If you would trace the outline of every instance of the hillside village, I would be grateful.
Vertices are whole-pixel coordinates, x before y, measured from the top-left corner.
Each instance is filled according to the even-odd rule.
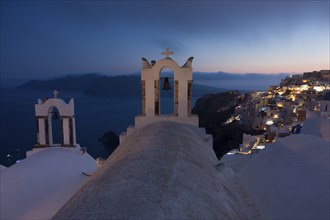
[[[274,142],[277,138],[281,138],[289,135],[293,133],[300,133],[300,130],[307,118],[320,117],[329,117],[329,106],[330,76],[330,70],[323,70],[319,71],[307,72],[301,75],[291,75],[282,80],[279,86],[269,86],[268,91],[254,92],[244,94],[243,101],[236,105],[234,114],[229,121],[237,120],[239,123],[260,131],[264,131],[263,135],[254,138],[254,145],[245,146],[240,151],[251,153],[252,148],[256,148],[259,141],[265,144]],[[247,141],[252,138],[245,135]]]
[[[264,129],[267,122],[272,121],[278,126],[291,124],[294,121],[298,121],[303,122],[306,118],[307,111],[320,111],[320,102],[328,89],[330,91],[330,83],[329,85],[330,75],[329,70],[324,70],[319,72],[305,73],[302,75],[292,75],[282,80],[281,84],[277,86],[269,86],[268,91],[260,92],[252,92],[250,95],[242,105],[237,107],[236,111],[237,115],[241,115],[244,122],[251,125],[256,129]],[[256,112],[257,119],[254,117]]]
[[[326,93],[330,91],[330,77],[329,70],[322,70],[296,75],[291,75],[283,79],[279,85],[269,86],[267,91],[254,91],[246,93],[242,93],[238,91],[230,91],[222,93],[212,94],[206,94],[197,101],[195,106],[191,112],[199,116],[199,122],[201,127],[205,127],[206,131],[213,136],[213,147],[216,154],[219,159],[226,154],[249,154],[253,152],[257,152],[268,144],[294,133],[299,133],[303,125],[307,118],[324,117],[328,117],[330,104],[325,105],[327,97]]]

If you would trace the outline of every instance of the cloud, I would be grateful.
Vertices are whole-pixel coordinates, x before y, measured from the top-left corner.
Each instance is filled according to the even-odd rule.
[[[314,48],[320,49],[319,45],[328,45],[329,33],[329,1],[209,1],[205,2],[199,1],[188,2],[184,1],[162,1],[158,2],[148,1],[84,1],[80,2],[70,1],[43,1],[7,2],[1,10],[1,35],[1,39],[9,39],[4,46],[2,40],[1,51],[2,57],[1,64],[6,66],[5,75],[19,73],[27,71],[42,74],[48,68],[51,72],[54,68],[59,72],[66,73],[73,69],[86,69],[85,71],[101,71],[105,69],[119,71],[121,67],[123,72],[134,71],[138,70],[141,55],[152,60],[164,57],[159,53],[167,48],[175,52],[174,56],[178,63],[184,63],[189,56],[195,56],[194,67],[203,71],[222,69],[228,71],[241,68],[245,68],[247,72],[272,68],[280,66],[282,61],[289,59],[287,53],[294,61],[294,65],[290,66],[291,71],[299,66],[299,61],[309,60],[311,64],[316,63],[321,59],[310,53],[302,53],[297,47],[311,48],[310,44],[316,41]],[[329,54],[329,49],[324,47],[318,54]],[[313,33],[313,42],[309,33]]]

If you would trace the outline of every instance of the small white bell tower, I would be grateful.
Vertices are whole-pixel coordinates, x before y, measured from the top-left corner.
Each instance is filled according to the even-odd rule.
[[[37,146],[40,147],[55,146],[74,147],[77,145],[76,140],[76,133],[74,113],[74,102],[73,98],[68,102],[70,103],[66,103],[61,99],[57,97],[59,93],[56,89],[53,93],[54,94],[54,98],[44,100],[38,99],[38,104],[35,104],[35,112],[37,131]],[[62,137],[61,143],[53,143],[52,124],[52,116],[54,113],[53,108],[56,108],[58,111],[61,127],[61,131]]]

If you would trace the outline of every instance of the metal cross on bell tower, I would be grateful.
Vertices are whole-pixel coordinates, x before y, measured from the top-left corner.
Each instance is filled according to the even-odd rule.
[[[166,51],[161,53],[162,55],[166,55],[166,58],[171,58],[169,56],[174,54],[174,52],[170,51],[169,48],[166,48]]]
[[[58,98],[59,92],[55,89],[53,92],[54,98]]]

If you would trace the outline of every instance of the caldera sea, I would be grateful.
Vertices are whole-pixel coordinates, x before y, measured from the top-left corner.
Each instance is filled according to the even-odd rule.
[[[82,91],[62,91],[59,97],[67,102],[74,97],[77,141],[81,147],[87,147],[87,151],[95,158],[100,157],[106,158],[110,153],[108,149],[97,141],[105,132],[112,131],[119,135],[122,132],[130,125],[134,125],[134,118],[141,113],[141,96],[120,96],[98,97],[85,95]],[[1,89],[0,110],[1,125],[0,152],[0,165],[9,166],[26,157],[26,151],[31,150],[37,142],[35,113],[34,106],[39,98],[41,99],[46,97],[51,98],[53,95],[51,90],[34,90],[12,89]],[[161,113],[168,114],[173,112],[173,97],[166,97],[161,97]],[[60,143],[60,120],[53,120],[53,126],[54,142]],[[197,98],[193,97],[193,106]]]
[[[118,135],[125,130],[130,125],[134,125],[134,118],[141,113],[141,98],[138,93],[137,96],[120,96],[98,97],[85,95],[82,91],[61,91],[60,98],[67,102],[74,97],[75,107],[76,130],[77,140],[81,147],[87,147],[87,151],[95,158],[100,157],[106,158],[110,154],[109,149],[103,146],[98,140],[105,132],[112,131]],[[0,108],[1,129],[0,148],[0,165],[9,166],[26,157],[26,151],[31,150],[37,142],[34,106],[39,98],[52,97],[53,95],[51,90],[30,90],[14,88],[1,89]],[[278,84],[281,79],[273,80],[258,79],[256,80],[196,80],[195,83],[233,90],[264,90],[270,85]],[[169,114],[173,113],[173,96],[161,96],[161,113],[165,114]],[[53,120],[53,129],[54,139],[56,143],[60,143],[61,138],[60,131],[60,124],[59,120]],[[199,97],[193,97],[193,106]]]

